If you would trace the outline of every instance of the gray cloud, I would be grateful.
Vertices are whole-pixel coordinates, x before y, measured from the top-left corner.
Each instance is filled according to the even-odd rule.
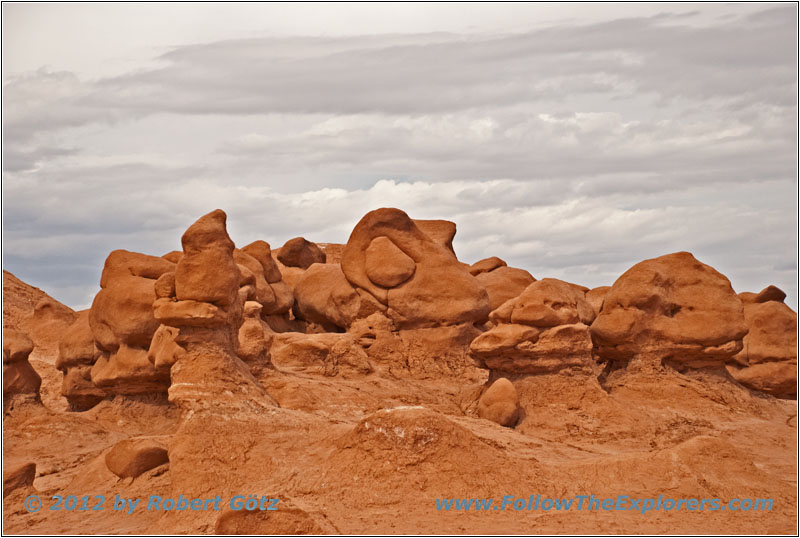
[[[181,232],[199,216],[218,206],[228,211],[230,232],[238,245],[262,238],[277,246],[298,234],[317,241],[345,241],[361,214],[380,206],[399,206],[416,218],[447,218],[458,222],[457,251],[465,262],[496,254],[540,277],[553,276],[592,286],[608,284],[639,259],[687,249],[729,276],[737,290],[757,290],[772,282],[784,288],[796,307],[797,36],[795,6],[766,7],[758,13],[714,20],[714,5],[701,5],[699,12],[618,19],[579,25],[562,23],[515,34],[442,33],[240,39],[177,46],[140,69],[118,76],[92,79],[54,68],[6,76],[3,81],[3,187],[4,267],[74,306],[87,306],[96,290],[104,257],[115,247],[157,254],[178,248]]]

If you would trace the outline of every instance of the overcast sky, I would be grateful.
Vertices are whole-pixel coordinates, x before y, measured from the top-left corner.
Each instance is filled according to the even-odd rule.
[[[240,246],[260,238],[277,247],[298,234],[317,242],[345,242],[356,222],[370,209],[398,206],[414,218],[444,218],[457,222],[456,254],[468,264],[494,254],[540,278],[555,277],[589,286],[608,285],[637,261],[685,249],[729,277],[736,291],[757,291],[773,283],[789,293],[788,304],[797,309],[797,6],[793,4],[148,4],[2,4],[3,73],[3,267],[74,308],[87,308],[97,290],[104,259],[112,249],[125,249],[158,255],[180,248],[180,235],[196,218],[218,207],[227,211],[230,236]]]

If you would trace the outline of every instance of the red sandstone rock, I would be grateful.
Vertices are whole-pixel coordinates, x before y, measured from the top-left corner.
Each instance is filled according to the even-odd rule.
[[[493,421],[502,426],[513,427],[517,421],[519,416],[519,400],[515,389],[513,383],[505,378],[499,378],[484,392],[479,401],[477,409],[478,415],[482,418]]]
[[[480,272],[476,277],[480,284],[484,286],[488,295],[491,309],[495,310],[501,306],[505,302],[518,296],[531,284],[537,280],[529,272],[522,269],[501,266],[489,271]]]
[[[289,267],[297,267],[304,270],[309,268],[313,263],[326,263],[326,258],[325,253],[315,244],[301,237],[297,237],[286,242],[277,253],[277,257],[280,262]]]
[[[145,472],[169,461],[167,449],[163,444],[153,439],[143,438],[125,439],[117,444],[105,455],[105,462],[109,470],[120,478],[136,478]]]
[[[455,256],[453,245],[453,240],[458,228],[455,223],[447,220],[429,220],[413,219],[414,224],[433,241],[448,250]]]
[[[359,293],[347,280],[338,264],[315,264],[307,270],[296,286],[294,291],[296,302],[294,309],[295,316],[304,320],[322,325],[330,330],[347,329],[357,319],[366,317],[375,312],[385,310],[384,306],[367,293]]]
[[[477,276],[480,274],[490,272],[501,267],[506,267],[507,263],[503,260],[495,256],[483,259],[471,265],[469,271],[473,276]]]
[[[591,328],[592,336],[598,353],[602,358],[623,359],[646,354],[662,360],[667,359],[678,364],[697,366],[723,363],[742,349],[742,339],[748,331],[744,318],[742,302],[733,291],[727,278],[709,266],[697,261],[689,252],[680,252],[641,262],[624,273],[614,284],[606,296],[602,310]]]
[[[784,398],[796,398],[797,332],[797,314],[786,305],[776,300],[748,303],[744,305],[744,315],[749,331],[743,340],[743,348],[733,359],[736,364],[730,365],[729,370],[735,379],[746,386]],[[773,293],[772,297],[780,297],[780,294]]]
[[[22,332],[7,328],[3,330],[3,394],[4,410],[8,410],[13,400],[18,398],[24,400],[39,401],[39,391],[41,384],[41,378],[28,362],[28,358],[34,347],[33,342]]]
[[[400,329],[483,321],[489,313],[489,303],[487,293],[449,251],[423,233],[405,213],[399,210],[384,208],[368,213],[355,227],[342,254],[342,269],[346,277],[355,288],[367,291],[381,303],[388,307],[387,312]],[[369,262],[368,251],[373,241],[380,238],[385,250],[390,242],[404,257],[394,257],[400,260],[399,264],[381,268],[381,274],[377,277],[376,268]],[[415,263],[414,275],[403,281],[409,270],[407,258]],[[385,287],[393,281],[403,282],[395,287]],[[382,282],[375,282],[370,278],[376,278]]]

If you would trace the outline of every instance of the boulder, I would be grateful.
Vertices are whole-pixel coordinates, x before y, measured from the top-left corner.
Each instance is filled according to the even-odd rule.
[[[297,318],[318,324],[330,331],[349,328],[354,320],[367,317],[375,312],[382,311],[387,308],[367,293],[359,293],[347,280],[338,264],[315,264],[306,271],[294,289],[295,300],[294,313]]]
[[[742,349],[742,340],[748,330],[744,317],[742,301],[734,292],[727,278],[713,268],[698,261],[689,252],[678,252],[638,263],[622,275],[607,293],[602,309],[591,328],[592,337],[599,357],[612,360],[628,360],[636,356],[647,357],[653,361],[665,361],[676,367],[720,365]]]
[[[400,329],[408,329],[484,321],[490,311],[488,296],[480,284],[455,257],[452,252],[429,237],[403,212],[397,209],[382,208],[369,213],[362,218],[354,229],[342,254],[342,271],[353,287],[371,294],[377,301],[387,307],[387,313]]]
[[[595,313],[595,317],[600,313],[606,296],[611,287],[612,286],[600,286],[590,290],[585,293],[585,299],[591,306]]]
[[[491,309],[495,310],[508,300],[515,298],[536,280],[529,272],[522,269],[509,267],[503,265],[488,271],[482,271],[477,274],[476,278],[485,289],[488,295]]]
[[[326,255],[317,245],[301,237],[297,237],[289,240],[281,247],[277,253],[277,259],[287,267],[296,267],[304,270],[309,268],[314,263],[326,263]]]
[[[172,366],[178,359],[184,351],[176,342],[179,332],[177,328],[166,325],[161,325],[154,335],[149,348],[147,357],[150,362],[158,371],[169,371]]]
[[[151,438],[134,438],[121,441],[116,444],[106,453],[105,460],[106,465],[110,471],[120,478],[135,478],[145,472],[168,462],[169,458],[167,448],[160,442]]]
[[[478,415],[482,418],[492,421],[502,426],[513,427],[516,423],[519,417],[519,400],[514,386],[512,382],[505,378],[498,378],[480,397],[477,408]]]
[[[759,303],[763,303],[767,302],[772,301],[783,303],[787,293],[773,285],[769,285],[756,295],[755,302]]]
[[[743,340],[743,348],[733,359],[733,363],[728,366],[731,375],[740,383],[753,389],[765,392],[781,398],[796,398],[797,330],[797,314],[782,302],[774,299],[762,302],[752,302],[744,305],[744,315],[749,331]],[[782,297],[778,294],[772,294],[773,297]]]
[[[181,301],[188,300],[226,306],[231,304],[237,300],[241,276],[233,255],[234,243],[228,236],[226,230],[226,215],[222,210],[216,210],[202,217],[186,230],[181,239],[184,253],[175,269],[176,300]]]
[[[503,260],[497,257],[489,257],[491,258],[486,258],[479,261],[470,266],[469,271],[473,276],[477,276],[482,273],[490,272],[501,267],[506,267],[507,263]]]

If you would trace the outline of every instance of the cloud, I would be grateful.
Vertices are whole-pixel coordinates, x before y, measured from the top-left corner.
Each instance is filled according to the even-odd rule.
[[[611,284],[624,270],[643,259],[685,249],[729,276],[737,290],[759,290],[771,282],[780,286],[796,301],[794,253],[785,246],[794,242],[795,227],[786,226],[784,211],[706,197],[704,203],[679,203],[641,208],[634,197],[578,198],[526,204],[538,187],[530,182],[509,180],[445,182],[399,182],[382,179],[367,189],[350,190],[329,188],[285,195],[266,187],[228,187],[208,181],[193,182],[178,190],[168,184],[149,192],[120,197],[113,186],[96,193],[72,215],[93,211],[88,220],[106,223],[102,228],[83,220],[59,218],[60,232],[47,220],[51,215],[30,216],[41,204],[35,196],[18,191],[13,194],[22,210],[11,217],[20,225],[6,228],[6,265],[12,272],[18,267],[34,267],[22,276],[49,280],[51,292],[76,306],[84,306],[96,290],[104,256],[117,247],[157,255],[179,248],[179,236],[197,217],[218,206],[227,211],[229,232],[239,246],[261,238],[276,247],[298,234],[318,242],[345,242],[360,216],[377,207],[399,207],[415,218],[446,218],[457,222],[456,250],[462,260],[470,263],[495,254],[541,278],[549,275],[591,286]],[[695,201],[710,193],[706,187],[683,192],[682,198]],[[788,196],[794,188],[789,182],[776,188]],[[745,200],[750,187],[744,186],[738,194]],[[42,228],[54,230],[47,236],[35,231]]]
[[[703,5],[699,13],[667,14],[576,24],[564,22],[513,33],[417,33],[362,36],[253,38],[182,44],[122,75],[87,79],[55,66],[3,78],[3,214],[5,267],[71,305],[86,307],[96,289],[105,256],[117,247],[159,255],[179,247],[180,235],[196,218],[219,206],[228,212],[230,233],[238,245],[262,238],[277,246],[299,234],[316,241],[344,242],[358,219],[369,210],[384,206],[400,207],[416,218],[448,218],[459,225],[455,249],[466,262],[495,254],[539,277],[554,276],[590,286],[608,284],[638,260],[685,249],[729,276],[737,290],[758,290],[771,282],[785,289],[796,307],[797,38],[795,6],[767,7],[754,14],[714,18],[716,7]]]

